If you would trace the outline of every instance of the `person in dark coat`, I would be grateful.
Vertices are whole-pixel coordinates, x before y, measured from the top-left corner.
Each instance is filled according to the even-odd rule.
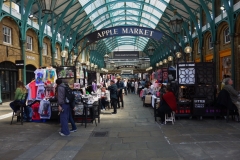
[[[117,85],[118,97],[118,108],[120,108],[120,100],[122,104],[122,109],[124,107],[123,94],[124,84],[121,80],[121,78],[119,75],[117,78],[116,87]]]
[[[110,83],[110,87],[109,85],[108,89],[110,92],[110,96],[111,102],[113,106],[114,110],[115,111],[111,113],[113,114],[117,114],[117,103],[118,99],[117,90],[117,86],[114,81],[115,80],[111,80]]]
[[[227,90],[230,95],[231,100],[236,106],[238,110],[238,114],[240,111],[240,107],[239,96],[238,96],[240,93],[240,92],[234,89],[232,85],[233,84],[233,80],[230,78],[226,78],[225,81],[225,86],[224,84],[223,89]]]
[[[166,92],[162,97],[160,107],[158,108],[158,112],[160,116],[161,120],[161,124],[164,124],[165,120],[165,114],[169,114],[173,111],[176,111],[177,104],[176,102],[176,98],[170,86],[167,86],[166,91]]]

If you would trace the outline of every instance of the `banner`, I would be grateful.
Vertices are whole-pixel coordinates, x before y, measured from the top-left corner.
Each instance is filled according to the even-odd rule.
[[[138,59],[139,57],[139,51],[115,51],[117,52],[113,52],[113,58],[116,59]]]

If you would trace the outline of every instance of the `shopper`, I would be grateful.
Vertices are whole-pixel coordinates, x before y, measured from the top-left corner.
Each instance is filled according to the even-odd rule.
[[[165,114],[171,114],[172,111],[176,111],[176,105],[177,107],[176,98],[170,86],[167,86],[166,91],[166,92],[162,97],[160,107],[158,108],[158,112],[160,116],[161,120],[161,124],[164,124],[165,122]]]
[[[60,115],[61,131],[58,133],[62,136],[66,136],[70,134],[69,128],[68,127],[69,111],[70,106],[65,101],[66,97],[65,96],[65,86],[66,88],[65,84],[63,84],[61,79],[57,79],[56,81],[57,87],[57,93],[56,98],[57,96],[58,107]]]
[[[113,106],[114,110],[115,111],[111,113],[113,114],[117,114],[117,102],[118,98],[117,93],[117,86],[114,81],[115,80],[111,80],[110,83],[110,87],[109,85],[108,89],[110,92],[110,96],[111,102]]]
[[[116,86],[117,84],[117,88],[118,94],[117,92],[118,98],[118,108],[120,108],[120,102],[121,100],[122,108],[124,108],[123,94],[124,84],[121,80],[121,78],[119,75],[117,78]]]
[[[240,93],[240,92],[237,91],[233,88],[232,83],[233,85],[233,80],[230,78],[225,78],[225,86],[224,84],[223,89],[227,90],[229,92],[230,96],[230,97],[232,101],[236,106],[238,109],[238,113],[240,113],[240,107],[239,96],[238,96]]]
[[[14,101],[9,104],[12,109],[15,113],[16,116],[19,116],[20,114],[20,104],[23,103],[24,103],[25,95],[27,92],[26,88],[24,86],[22,81],[18,81],[17,83],[17,87],[15,93]]]

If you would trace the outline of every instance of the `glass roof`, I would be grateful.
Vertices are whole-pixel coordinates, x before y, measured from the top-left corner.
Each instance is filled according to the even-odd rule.
[[[88,13],[90,19],[97,30],[117,26],[129,25],[133,25],[151,28],[155,29],[161,17],[167,6],[159,0],[145,0],[131,1],[131,0],[124,2],[117,0],[96,0],[84,9],[87,15]],[[115,43],[123,45],[125,41],[128,45],[130,42],[139,48],[139,50],[145,47],[148,41],[148,38],[140,37],[141,38],[135,37],[129,38],[116,38]],[[92,0],[79,0],[81,6],[83,6]],[[109,50],[116,49],[109,46],[109,40],[104,40],[105,43]],[[169,3],[170,0],[165,0],[166,3]]]

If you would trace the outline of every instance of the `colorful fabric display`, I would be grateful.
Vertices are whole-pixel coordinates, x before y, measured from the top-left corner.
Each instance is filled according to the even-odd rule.
[[[51,111],[50,102],[46,100],[41,100],[38,112],[40,114],[40,118],[43,119],[50,119],[51,115]]]
[[[32,119],[33,120],[40,120],[40,114],[38,112],[40,104],[38,102],[34,104],[31,106],[33,112]]]

